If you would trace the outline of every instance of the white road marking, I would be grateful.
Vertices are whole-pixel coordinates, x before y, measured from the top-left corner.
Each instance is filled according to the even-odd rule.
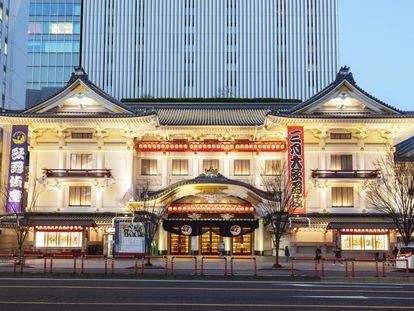
[[[308,296],[290,296],[293,297],[299,298],[300,297],[305,298],[332,299],[376,299],[395,300],[414,300],[414,297],[388,297],[368,296],[324,296],[326,295],[320,296],[310,296],[306,295]]]
[[[321,284],[317,283],[313,284],[309,283],[294,283],[290,284],[285,284],[290,286],[305,287],[326,287],[330,288],[334,287],[341,288],[354,288],[358,287],[363,288],[389,288],[396,289],[403,288],[403,286],[393,286],[373,285],[369,285],[371,284],[363,285],[348,285],[342,284],[338,285],[332,284]],[[278,285],[280,284],[276,284],[274,285]]]

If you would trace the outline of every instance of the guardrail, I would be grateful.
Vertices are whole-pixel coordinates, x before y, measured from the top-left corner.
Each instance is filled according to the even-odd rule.
[[[184,256],[172,256],[170,262],[171,260],[171,274],[174,275],[174,263],[175,259],[194,259],[194,271],[193,275],[196,276],[197,274],[198,268],[197,261],[197,257],[195,256],[188,256],[182,255]]]
[[[255,257],[231,257],[230,263],[231,271],[231,275],[234,276],[234,260],[252,260],[253,262],[253,266],[254,276],[257,276],[257,261]]]
[[[200,275],[203,276],[204,274],[204,262],[206,259],[211,260],[224,260],[224,275],[227,276],[227,257],[223,256],[202,256],[201,258],[200,271]]]

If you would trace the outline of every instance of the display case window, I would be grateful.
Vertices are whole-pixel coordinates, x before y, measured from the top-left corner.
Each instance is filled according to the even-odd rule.
[[[37,248],[82,248],[82,232],[36,232],[36,237],[35,244]]]
[[[341,235],[341,246],[342,250],[381,250],[385,251],[388,250],[388,234],[379,234],[375,235],[365,234],[361,235],[353,234],[351,235]]]
[[[174,234],[170,234],[170,251],[172,255],[182,255],[189,254],[190,248],[190,238],[191,237],[182,235]]]
[[[235,255],[251,255],[252,251],[252,235],[251,233],[240,236],[234,237],[233,240],[232,253]]]
[[[201,235],[201,248],[202,254],[209,255],[215,255],[220,254],[219,245],[221,242],[222,244],[223,238],[218,234],[214,232],[220,231],[219,230],[219,228],[215,228],[213,227],[208,231]]]

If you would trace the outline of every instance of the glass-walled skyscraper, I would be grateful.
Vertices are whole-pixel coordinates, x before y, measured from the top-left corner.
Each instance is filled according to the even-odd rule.
[[[57,89],[65,85],[70,76],[74,66],[79,65],[81,14],[81,0],[30,0],[28,32],[28,49],[27,98],[27,102],[30,106],[54,93]]]

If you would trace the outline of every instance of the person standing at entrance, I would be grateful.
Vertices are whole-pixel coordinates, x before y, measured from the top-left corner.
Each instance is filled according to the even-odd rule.
[[[341,247],[340,249],[339,247],[334,251],[335,257],[335,258],[333,262],[333,264],[334,266],[337,260],[341,265],[342,263],[342,259],[341,261],[342,255]]]
[[[287,262],[289,262],[290,258],[290,252],[288,246],[285,246],[284,252],[285,252],[286,263]]]
[[[315,251],[315,262],[316,260],[319,264],[322,257],[322,252],[320,247],[318,246]]]

